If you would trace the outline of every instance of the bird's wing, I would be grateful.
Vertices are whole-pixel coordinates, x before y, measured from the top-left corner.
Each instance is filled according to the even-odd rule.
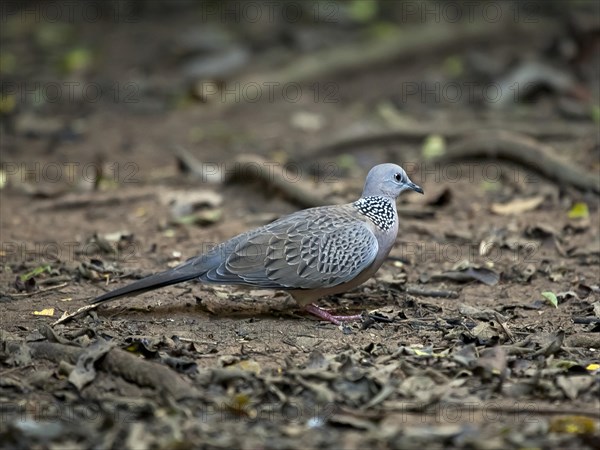
[[[332,287],[352,280],[372,264],[378,253],[378,242],[370,227],[350,209],[330,208],[325,207],[300,212],[279,220],[225,244],[221,252],[224,256],[218,264],[199,278],[205,281],[220,283],[245,284],[268,288],[297,289],[312,289]]]

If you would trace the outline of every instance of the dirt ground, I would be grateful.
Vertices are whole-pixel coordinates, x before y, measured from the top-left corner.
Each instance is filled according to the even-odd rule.
[[[494,24],[496,34],[422,47],[367,66],[299,76],[300,96],[289,92],[250,102],[250,83],[287,79],[272,67],[296,67],[293,62],[344,45],[359,45],[366,31],[382,33],[386,6],[360,26],[342,21],[331,26],[309,19],[284,30],[278,18],[258,24],[212,20],[203,38],[222,54],[221,31],[252,54],[240,69],[190,82],[186,67],[196,54],[179,42],[205,18],[201,9],[150,2],[125,21],[32,22],[9,12],[1,51],[18,59],[16,68],[3,74],[0,284],[0,387],[2,448],[416,448],[600,448],[600,238],[599,191],[593,187],[600,171],[598,15],[590,33],[580,20],[587,10],[573,12],[575,28],[561,9],[531,10],[532,24],[512,20]],[[319,306],[344,314],[363,313],[364,320],[339,327],[307,317],[284,292],[186,283],[114,302],[55,325],[64,313],[72,313],[103,292],[177,264],[230,237],[312,204],[350,202],[359,197],[368,168],[383,162],[399,162],[426,194],[404,193],[399,200],[400,230],[395,247],[375,277],[354,291],[321,300]],[[477,86],[524,83],[514,71],[532,60],[546,67],[529,79],[527,95],[513,96],[503,108],[485,98]],[[582,175],[571,181],[543,174],[542,162],[502,156],[513,145],[519,154],[540,150]],[[50,102],[49,79],[105,87],[99,101],[67,96],[64,83],[58,101]],[[449,87],[471,82],[477,92],[454,101]],[[419,19],[400,28],[419,34],[433,23]],[[453,152],[470,144],[483,153],[456,158]],[[333,45],[322,48],[309,36],[319,36]],[[56,68],[60,61],[76,65],[65,73]],[[576,181],[591,180],[591,188],[581,188]],[[566,57],[559,50],[569,45],[574,47]],[[568,86],[550,81],[562,75]],[[328,8],[345,3],[315,2]]]

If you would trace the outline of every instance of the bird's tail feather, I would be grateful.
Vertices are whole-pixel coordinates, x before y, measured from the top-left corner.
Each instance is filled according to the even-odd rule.
[[[134,296],[156,289],[197,278],[201,273],[189,266],[181,266],[176,268],[153,275],[147,277],[115,290],[106,293],[90,301],[90,303],[95,304],[106,302],[127,296]]]

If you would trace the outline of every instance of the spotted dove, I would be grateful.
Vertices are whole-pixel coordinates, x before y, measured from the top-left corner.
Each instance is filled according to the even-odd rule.
[[[359,319],[361,315],[335,316],[312,303],[324,296],[348,291],[368,280],[381,266],[394,244],[398,230],[398,219],[395,199],[406,189],[422,193],[422,189],[411,181],[400,166],[393,164],[382,164],[370,169],[361,198],[352,203],[312,208],[290,214],[261,227],[241,234],[215,247],[207,253],[189,259],[177,267],[145,278],[97,297],[91,303],[100,303],[141,293],[193,279],[206,283],[241,285],[287,291],[302,306],[310,313],[337,325],[342,321]]]

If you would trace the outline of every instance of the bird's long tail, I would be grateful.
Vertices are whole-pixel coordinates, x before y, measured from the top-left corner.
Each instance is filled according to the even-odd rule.
[[[106,302],[127,296],[135,296],[153,290],[197,278],[202,272],[198,272],[198,268],[191,264],[184,264],[173,269],[149,276],[125,286],[106,293],[93,299],[90,303],[95,304]]]

